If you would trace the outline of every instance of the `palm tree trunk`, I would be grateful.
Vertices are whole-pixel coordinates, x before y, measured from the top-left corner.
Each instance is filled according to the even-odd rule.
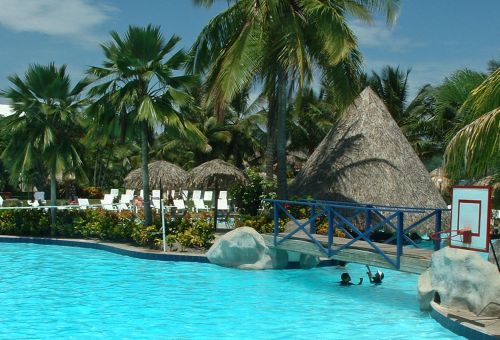
[[[56,223],[56,211],[57,209],[55,207],[57,203],[57,185],[56,174],[54,169],[51,170],[50,179],[51,183],[50,200],[50,205],[54,207],[51,208],[51,225],[55,225]]]
[[[142,172],[144,207],[144,215],[145,219],[144,224],[147,226],[152,225],[152,213],[150,201],[149,175],[148,164],[148,150],[149,152],[148,143],[148,132],[149,130],[146,122],[143,122],[141,132],[142,133],[141,140],[142,167]]]
[[[267,122],[267,142],[265,154],[265,166],[266,178],[269,180],[273,180],[274,167],[276,146],[276,100],[274,94],[270,94],[268,99],[269,103],[268,117]]]
[[[98,148],[96,149],[95,160],[93,176],[93,186],[95,187],[97,183],[97,172],[99,161],[98,163],[98,158],[100,151],[100,149]]]
[[[286,140],[286,115],[287,111],[286,102],[286,83],[287,83],[285,70],[280,66],[278,66],[277,88],[276,90],[277,94],[276,109],[277,116],[276,141],[277,163],[278,171],[277,175],[278,187],[278,199],[287,199],[288,195],[287,185]]]

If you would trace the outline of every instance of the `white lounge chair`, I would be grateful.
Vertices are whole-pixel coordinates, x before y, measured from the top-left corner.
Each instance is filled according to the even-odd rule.
[[[193,198],[193,200],[196,199],[201,199],[201,194],[202,194],[201,190],[193,190],[192,200]]]
[[[78,199],[78,204],[81,209],[85,209],[89,208],[90,204],[88,199],[86,198],[78,198],[77,201]]]
[[[152,194],[151,195],[153,199],[160,199],[161,197],[161,195],[160,190],[152,190]]]
[[[185,205],[184,200],[180,199],[174,199],[173,202],[176,209],[178,213],[182,213],[185,212],[186,208]]]
[[[206,211],[208,211],[209,210],[202,199],[193,199],[194,207],[195,212]]]
[[[204,194],[203,199],[204,201],[208,201],[211,202],[213,198],[213,191],[205,191]]]
[[[38,201],[43,202],[45,201],[45,192],[44,192],[36,191],[38,192],[34,192],[34,199]]]
[[[101,204],[103,209],[108,210],[116,210],[116,208],[114,204],[113,205],[114,196],[111,194],[105,194],[104,197],[104,199],[100,200]]]
[[[3,202],[4,200],[0,195],[0,206],[3,206]]]
[[[220,212],[229,212],[230,208],[227,199],[218,199],[218,205],[217,205],[219,213]]]
[[[110,192],[111,196],[112,194],[114,198],[115,196],[115,198],[119,196],[119,189],[111,189]]]
[[[226,199],[227,201],[227,196],[228,192],[226,191],[221,191],[220,190],[218,199]]]
[[[158,211],[162,210],[161,209],[161,199],[157,198],[153,198],[151,202],[154,209]]]
[[[140,196],[143,200],[144,198],[144,196],[143,189],[141,189],[139,194],[139,198]]]
[[[135,191],[134,189],[126,189],[126,193],[125,193],[127,196],[134,197]]]
[[[32,206],[30,207],[36,208],[40,206],[40,204],[38,200],[30,201],[29,199],[27,202],[29,206]]]
[[[130,204],[133,198],[133,196],[130,196],[126,194],[122,194],[119,202],[117,206],[117,208],[119,211],[126,210],[130,210]]]

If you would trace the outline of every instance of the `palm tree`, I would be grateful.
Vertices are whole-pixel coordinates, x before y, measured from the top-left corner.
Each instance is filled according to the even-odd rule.
[[[149,147],[154,135],[154,130],[162,126],[167,129],[194,139],[204,140],[203,136],[190,122],[186,120],[180,108],[192,99],[185,91],[192,82],[191,77],[173,74],[182,68],[186,60],[185,53],[181,50],[173,54],[167,60],[167,55],[171,53],[180,38],[174,35],[168,41],[164,40],[159,27],[148,26],[144,28],[140,27],[130,26],[122,39],[117,32],[110,33],[113,40],[102,46],[106,59],[102,67],[91,67],[88,73],[95,77],[96,85],[91,89],[90,93],[98,98],[91,108],[91,112],[95,115],[98,121],[118,122],[124,131],[124,135],[140,135],[141,145],[141,163],[143,178],[145,225],[152,225],[152,215],[149,196],[150,190],[149,186],[148,157]],[[113,111],[106,110],[109,105],[113,107]]]
[[[411,70],[409,69],[405,72],[399,69],[399,66],[395,68],[386,65],[382,70],[380,75],[373,71],[372,74],[368,81],[371,87],[380,97],[384,102],[395,121],[400,125],[405,117],[405,111],[408,92],[408,77]]]
[[[500,172],[500,68],[497,68],[482,84],[472,91],[460,109],[460,112],[465,115],[465,121],[472,121],[457,132],[447,146],[445,154],[445,165],[450,176],[455,178],[466,177],[477,179],[489,175],[499,176]]]
[[[9,80],[14,86],[0,94],[9,99],[15,114],[6,119],[5,131],[11,135],[11,139],[3,153],[2,157],[10,167],[11,174],[16,175],[32,168],[38,160],[45,165],[50,176],[50,200],[52,206],[56,206],[56,176],[68,171],[79,173],[81,163],[79,147],[82,130],[77,121],[76,116],[84,104],[84,100],[79,99],[81,92],[88,84],[88,80],[83,80],[71,88],[65,65],[58,68],[52,63],[47,66],[35,64],[30,66],[22,79],[17,75],[9,76]],[[51,208],[52,223],[55,223],[56,209]]]
[[[320,70],[338,77],[347,78],[344,66],[350,65],[357,75],[359,56],[356,49],[356,38],[347,24],[346,16],[352,16],[368,23],[372,18],[371,11],[386,10],[388,21],[393,21],[398,6],[399,0],[351,1],[344,0],[326,1],[284,0],[240,0],[232,1],[233,5],[210,21],[200,34],[192,48],[193,59],[190,70],[194,72],[205,72],[208,91],[208,101],[218,114],[222,114],[224,106],[243,88],[251,83],[262,82],[263,92],[267,94],[269,110],[268,125],[267,169],[268,175],[275,144],[278,163],[278,197],[283,198],[287,197],[286,172],[286,113],[293,93],[301,93],[303,88],[312,81],[314,70],[319,66]],[[208,0],[196,0],[197,4],[210,5],[214,1]],[[351,88],[346,88],[344,92],[347,98],[353,92]],[[338,86],[351,83],[339,81]]]

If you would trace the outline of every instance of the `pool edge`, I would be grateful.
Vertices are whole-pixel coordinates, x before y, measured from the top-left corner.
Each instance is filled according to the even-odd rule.
[[[431,302],[431,310],[430,314],[432,318],[445,328],[458,335],[467,338],[467,339],[484,340],[498,339],[498,337],[492,334],[487,333],[472,327],[466,325],[451,319],[444,314],[444,313],[435,302]]]
[[[69,246],[102,250],[117,254],[141,259],[165,261],[180,261],[189,262],[210,263],[205,255],[189,253],[185,254],[178,254],[158,252],[153,250],[149,250],[144,248],[134,247],[130,245],[119,243],[112,243],[93,240],[81,239],[66,239],[52,238],[34,237],[14,236],[0,235],[0,242],[7,243],[28,243],[54,245]]]

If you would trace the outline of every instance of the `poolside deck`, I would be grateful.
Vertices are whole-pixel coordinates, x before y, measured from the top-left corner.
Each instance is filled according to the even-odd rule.
[[[357,241],[348,248],[343,250],[331,258],[337,260],[357,263],[391,269],[395,269],[393,265],[388,262],[379,254],[366,241]],[[292,251],[322,257],[327,257],[303,232],[299,232],[289,240],[285,241],[275,248],[274,243],[274,238],[272,234],[268,234],[262,235],[268,247]],[[405,247],[401,260],[400,271],[419,274],[428,268],[431,262],[432,250]],[[395,245],[379,243],[373,242],[388,256],[395,259],[397,252]],[[313,236],[326,248],[328,243],[327,235],[314,234]],[[333,248],[346,244],[350,239],[335,237]],[[282,232],[278,237],[283,237],[288,234]]]
[[[478,316],[468,311],[448,308],[440,305],[434,302],[431,302],[432,311],[431,313],[432,317],[442,325],[455,333],[466,337],[470,339],[487,339],[500,338],[500,317],[494,317]]]

